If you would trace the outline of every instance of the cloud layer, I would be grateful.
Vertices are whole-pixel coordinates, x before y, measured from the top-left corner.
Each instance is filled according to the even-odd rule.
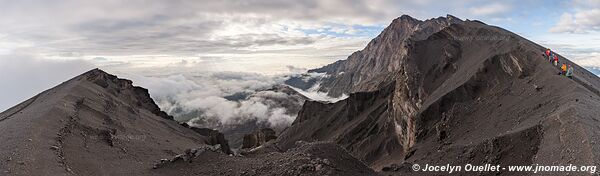
[[[393,19],[403,14],[408,14],[422,19],[443,16],[448,13],[467,18],[503,18],[513,10],[511,5],[512,1],[506,2],[460,0],[451,2],[394,0],[376,0],[372,1],[338,0],[327,1],[313,0],[265,0],[243,1],[228,0],[216,1],[203,0],[199,1],[150,1],[142,0],[120,1],[78,1],[74,0],[56,1],[0,1],[2,14],[0,18],[0,53],[25,53],[62,58],[69,57],[83,57],[89,59],[100,57],[122,61],[156,57],[171,59],[186,57],[232,59],[273,57],[292,59],[326,58],[342,59],[352,52],[363,47],[366,42],[376,35]]]
[[[185,72],[162,76],[144,76],[137,74],[122,73],[121,76],[132,80],[135,84],[149,89],[150,94],[157,103],[161,109],[174,116],[176,120],[198,126],[214,128],[222,128],[254,122],[261,126],[268,126],[281,129],[290,125],[295,118],[304,101],[303,96],[321,101],[337,101],[341,99],[328,97],[324,92],[316,92],[317,89],[304,91],[298,89],[302,95],[290,93],[285,90],[285,86],[281,86],[288,76],[280,75],[268,75],[244,72]],[[289,69],[298,70],[293,67]]]

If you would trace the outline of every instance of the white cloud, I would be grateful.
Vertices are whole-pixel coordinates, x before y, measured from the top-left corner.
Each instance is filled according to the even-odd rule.
[[[324,1],[270,1],[264,0],[244,2],[230,0],[220,1],[144,1],[140,0],[126,1],[75,1],[69,0],[58,2],[36,1],[3,1],[0,10],[4,13],[0,19],[0,36],[6,44],[0,43],[0,46],[13,46],[7,50],[14,52],[58,55],[62,53],[77,52],[87,56],[103,55],[108,56],[139,55],[156,55],[193,56],[197,54],[240,53],[246,54],[250,52],[305,48],[318,40],[332,40],[321,35],[308,35],[305,30],[319,29],[326,24],[342,24],[347,26],[355,24],[377,26],[386,24],[399,14],[389,8],[375,8],[390,6],[389,1],[369,2],[368,7],[366,2]],[[343,33],[354,33],[351,28]],[[344,40],[350,43],[354,40]]]
[[[327,92],[323,92],[317,91],[319,89],[314,89],[312,88],[306,91],[301,89],[292,87],[294,90],[307,97],[312,100],[335,103],[339,101],[348,98],[348,95],[344,94],[339,97],[330,97]],[[318,85],[315,86],[318,88]]]
[[[560,33],[587,33],[591,31],[600,31],[600,15],[600,8],[596,9],[591,9],[581,10],[575,13],[563,13],[557,23],[554,27],[550,29],[551,32]]]
[[[587,54],[586,55],[576,59],[575,62],[579,65],[586,67],[600,68],[600,53],[596,52]]]
[[[578,7],[584,7],[588,8],[595,7],[600,7],[600,0],[574,0],[573,3]]]
[[[277,108],[273,110],[271,115],[269,119],[268,120],[269,123],[275,126],[289,126],[294,121],[296,117],[294,116],[289,115],[285,113],[285,109],[281,108]]]
[[[501,3],[492,3],[494,4],[489,4],[481,6],[475,7],[473,7],[469,9],[470,13],[471,13],[478,16],[488,16],[497,15],[509,12],[511,9],[512,11],[512,6],[507,4]]]
[[[299,76],[306,83],[310,82],[311,79],[316,79],[316,82],[309,88],[305,90],[289,85],[290,88],[310,99],[318,101],[335,103],[335,102],[348,98],[348,95],[344,94],[339,97],[330,97],[327,92],[321,92],[319,91],[321,82],[321,79],[326,77],[329,76],[323,73],[317,73],[313,72],[308,74],[296,75]]]

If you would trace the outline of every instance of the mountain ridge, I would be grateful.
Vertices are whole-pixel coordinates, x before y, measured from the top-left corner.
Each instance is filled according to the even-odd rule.
[[[370,41],[364,49],[353,53],[345,60],[341,60],[325,66],[321,68],[309,70],[308,72],[326,73],[331,76],[323,80],[320,91],[327,92],[333,97],[339,96],[345,93],[350,93],[358,91],[370,91],[386,84],[385,80],[394,72],[400,69],[402,57],[406,54],[406,50],[408,39],[413,40],[419,40],[449,25],[456,23],[462,23],[463,21],[456,17],[449,15],[446,17],[433,18],[425,21],[418,20],[407,15],[402,15],[392,21],[390,25],[383,30],[379,35]],[[377,78],[380,76],[384,78]]]
[[[395,60],[401,64],[396,71],[382,79],[374,81],[382,85],[388,83],[396,86],[380,86],[369,87],[352,85],[350,89],[339,88],[340,82],[325,80],[321,90],[336,90],[351,94],[349,100],[361,96],[353,91],[374,93],[394,87],[386,97],[392,96],[391,100],[383,105],[341,102],[321,105],[317,102],[307,102],[289,131],[284,131],[278,142],[284,149],[290,142],[285,139],[313,141],[334,141],[349,150],[352,154],[375,170],[381,170],[385,168],[392,173],[398,169],[390,165],[400,166],[404,163],[462,163],[528,164],[526,162],[548,163],[556,161],[567,162],[547,155],[536,155],[536,151],[552,151],[558,153],[575,150],[586,151],[587,149],[566,144],[548,144],[548,137],[556,130],[574,130],[573,126],[547,126],[553,121],[548,119],[561,112],[575,123],[578,119],[592,120],[591,115],[597,113],[597,110],[580,108],[581,106],[598,107],[598,88],[599,79],[583,68],[559,55],[560,62],[574,65],[576,71],[574,80],[556,74],[560,71],[550,64],[542,55],[545,48],[502,28],[487,25],[478,21],[464,21],[451,24],[428,36],[420,39],[407,38],[403,47],[407,50],[405,55],[383,58],[379,60]],[[437,151],[448,151],[459,157],[464,153],[453,153],[455,149],[480,150],[486,141],[502,140],[539,141],[530,143],[537,150],[529,151],[526,147],[514,152],[529,156],[528,158],[485,161],[480,158],[473,158],[466,160],[443,159],[443,155],[428,156]],[[350,68],[344,68],[349,61],[339,61],[332,65],[324,66],[322,70],[317,69],[312,72],[325,72],[334,75],[339,72],[350,73],[370,63]],[[357,132],[336,130],[345,129],[345,125],[331,126],[317,122],[335,119],[341,124],[372,124],[361,127],[368,130]],[[595,138],[598,134],[587,128],[585,133],[573,133],[571,137],[575,139]],[[347,111],[362,114],[359,123],[352,120],[343,122],[347,115],[343,113],[330,113]],[[461,125],[470,123],[485,126],[488,131],[482,131],[473,127]],[[364,142],[355,143],[349,142],[341,136],[359,136],[354,139]],[[364,48],[375,47],[379,38],[391,38],[380,35]],[[509,148],[515,143],[505,142],[497,147],[503,151]],[[505,158],[505,153],[478,154]],[[399,140],[380,143],[377,139],[395,139]],[[380,107],[386,109],[374,112],[367,109]],[[465,142],[475,142],[480,145],[461,145]],[[475,110],[462,108],[470,106],[479,107]],[[473,136],[472,140],[465,139],[461,136]],[[561,95],[547,95],[551,91]],[[312,131],[303,131],[299,129],[316,129]],[[504,133],[508,131],[513,131],[511,136]],[[366,106],[357,110],[354,106]],[[322,131],[334,131],[333,135]],[[586,153],[592,156],[597,151]],[[492,109],[498,109],[503,111],[498,113]],[[528,135],[534,138],[524,140]],[[350,55],[348,60],[357,58]],[[362,84],[378,85],[371,82]],[[557,96],[558,100],[553,100],[552,96]],[[506,123],[514,120],[519,123]],[[589,161],[599,162],[597,158]],[[538,97],[538,93],[547,97]],[[506,136],[498,139],[497,135]],[[513,111],[522,113],[515,115]],[[391,55],[378,53],[383,56]],[[588,100],[583,104],[582,99]]]

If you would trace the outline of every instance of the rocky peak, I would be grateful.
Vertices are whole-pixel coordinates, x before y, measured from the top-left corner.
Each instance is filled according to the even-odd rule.
[[[133,82],[130,80],[118,78],[117,76],[109,74],[104,71],[100,69],[96,68],[84,73],[76,78],[87,81],[88,81],[93,83],[106,89],[110,93],[116,96],[128,96],[124,99],[132,101],[128,103],[142,107],[159,116],[168,119],[172,119],[174,118],[163,111],[159,108],[151,97],[147,89],[133,85]]]
[[[423,40],[435,33],[453,24],[462,23],[463,21],[451,15],[422,21],[406,15],[399,16],[362,50],[354,53],[345,60],[339,61],[323,67],[319,69],[310,70],[309,72],[325,72],[331,76],[323,80],[321,90],[334,97],[355,92],[375,90],[390,83],[396,73],[400,72],[406,62],[407,50],[408,45],[413,41]]]
[[[408,15],[403,15],[397,18],[392,21],[392,24],[397,23],[408,23],[406,22],[413,23],[417,23],[422,21],[417,19],[416,19]]]
[[[462,21],[461,19],[452,15],[448,14],[447,13],[446,18],[447,20],[451,22],[457,23]]]

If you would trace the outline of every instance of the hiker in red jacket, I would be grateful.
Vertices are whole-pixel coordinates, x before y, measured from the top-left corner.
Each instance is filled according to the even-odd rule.
[[[554,56],[554,63],[552,63],[556,66],[558,66],[558,57],[555,53]]]

